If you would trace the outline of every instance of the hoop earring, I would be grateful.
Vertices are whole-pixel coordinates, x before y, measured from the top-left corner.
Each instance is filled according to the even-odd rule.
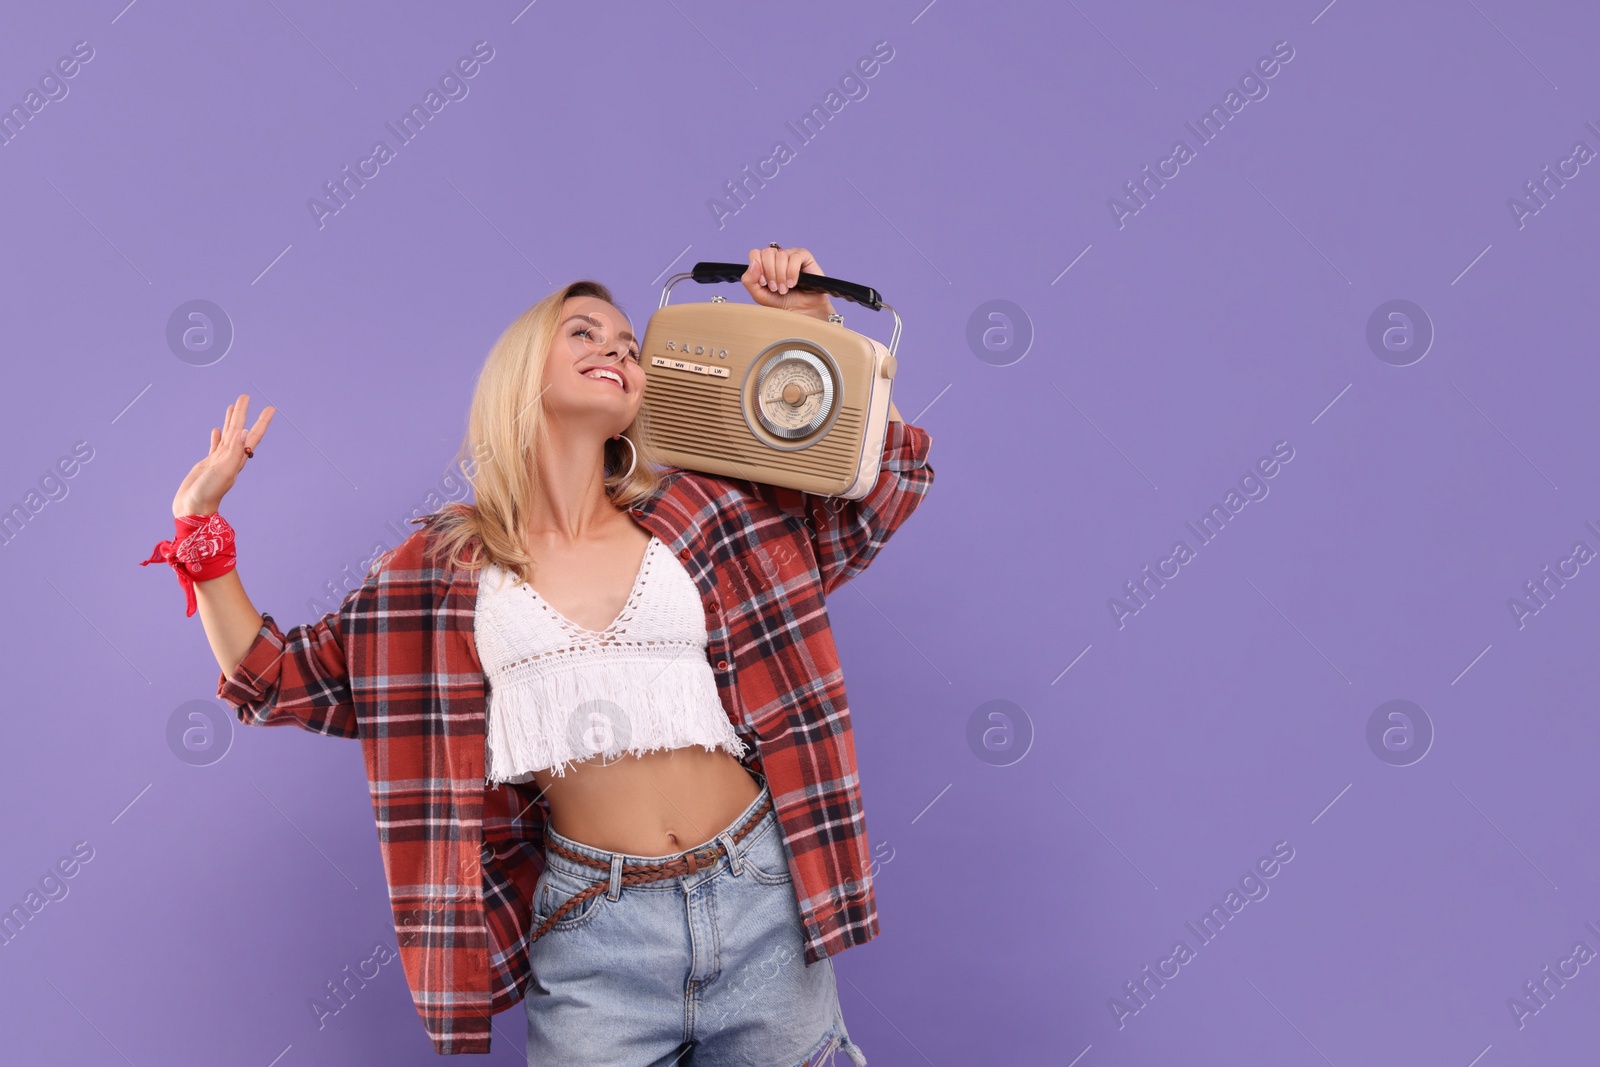
[[[622,434],[613,435],[613,440],[619,439],[628,444],[631,452],[631,457],[630,464],[627,470],[617,477],[625,479],[633,474],[637,461],[637,450],[632,441]]]

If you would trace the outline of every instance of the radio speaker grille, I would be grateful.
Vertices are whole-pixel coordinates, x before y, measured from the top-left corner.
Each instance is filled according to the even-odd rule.
[[[727,476],[759,480],[759,468],[773,459],[775,451],[751,435],[740,407],[737,383],[685,376],[682,372],[651,370],[647,379],[647,409],[652,441],[668,463],[681,466],[680,460],[689,460],[697,467],[706,467],[707,441],[716,441],[716,452],[737,468]],[[784,464],[788,468],[835,481],[854,477],[859,459],[864,431],[862,410],[844,406],[825,437],[808,448],[784,454]]]

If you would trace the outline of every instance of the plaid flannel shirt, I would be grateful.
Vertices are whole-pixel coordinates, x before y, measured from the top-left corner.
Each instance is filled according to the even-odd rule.
[[[533,783],[489,786],[484,763],[486,684],[473,637],[478,574],[425,561],[422,549],[436,512],[400,546],[382,555],[337,611],[284,632],[269,615],[232,676],[219,675],[217,693],[246,725],[293,725],[322,734],[361,740],[403,970],[428,1036],[438,1054],[489,1052],[492,1015],[517,1003],[528,980],[532,890],[542,871],[548,804]],[[933,484],[929,433],[904,422],[890,422],[875,488],[862,500],[852,501],[666,467],[659,490],[630,510],[637,522],[676,553],[699,589],[705,610],[709,658],[726,712],[772,790],[804,929],[806,965],[877,936],[878,928],[866,829],[843,677],[825,606],[826,595],[865,568]]]

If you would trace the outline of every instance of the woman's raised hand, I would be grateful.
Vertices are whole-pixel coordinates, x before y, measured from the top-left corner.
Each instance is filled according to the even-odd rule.
[[[820,291],[793,289],[801,272],[821,275],[825,273],[810,252],[803,248],[768,248],[750,249],[749,256],[750,264],[740,279],[755,301],[764,306],[795,311],[823,319],[834,311],[828,294]]]
[[[186,515],[208,515],[217,511],[226,492],[232,487],[239,472],[247,461],[245,447],[254,450],[264,435],[276,408],[270,406],[264,408],[253,426],[247,430],[245,425],[248,413],[248,394],[241,394],[226,411],[223,426],[211,430],[209,454],[193,467],[180,485],[173,501],[173,513],[176,518]]]

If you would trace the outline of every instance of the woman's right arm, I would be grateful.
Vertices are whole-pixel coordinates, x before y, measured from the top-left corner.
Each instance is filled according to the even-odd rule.
[[[376,567],[365,585],[351,592],[339,610],[328,613],[315,622],[298,625],[285,632],[269,614],[255,614],[234,572],[196,585],[197,602],[221,670],[215,693],[234,708],[237,719],[245,725],[268,726],[295,725],[314,733],[351,738],[360,737],[346,659],[343,621],[354,600],[376,581]],[[216,590],[209,615],[206,586],[219,586],[231,580],[236,590]]]
[[[264,616],[253,605],[246,594],[236,568],[217,578],[194,584],[199,614],[213,653],[224,676],[233,674],[260,633],[264,623]],[[201,512],[187,512],[184,514],[206,514]]]
[[[216,694],[235,708],[236,717],[245,725],[297,725],[312,732],[353,738],[359,736],[350,690],[340,618],[360,590],[353,592],[338,612],[330,612],[316,622],[297,626],[285,633],[270,616],[258,611],[246,595],[236,567],[216,578],[194,583],[197,608],[220,671]],[[247,460],[245,448],[258,445],[275,409],[266,407],[252,428],[245,430],[249,395],[241,395],[228,409],[222,429],[212,429],[210,451],[187,475],[173,499],[173,516],[214,514]]]

